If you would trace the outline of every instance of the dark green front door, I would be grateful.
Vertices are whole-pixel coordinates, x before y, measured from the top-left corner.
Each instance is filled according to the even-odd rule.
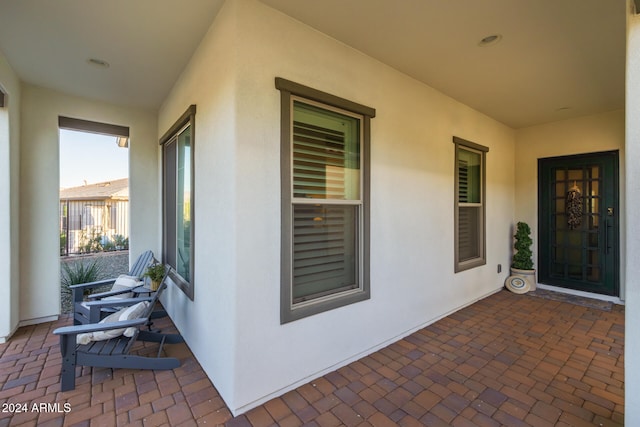
[[[618,193],[618,151],[539,159],[539,283],[614,296],[619,296],[619,216]]]

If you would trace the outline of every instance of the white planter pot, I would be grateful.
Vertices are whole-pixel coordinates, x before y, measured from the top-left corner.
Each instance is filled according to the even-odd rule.
[[[505,281],[505,287],[511,291],[515,293],[521,294],[537,289],[536,282],[535,270],[523,270],[514,268],[510,268],[511,275]]]

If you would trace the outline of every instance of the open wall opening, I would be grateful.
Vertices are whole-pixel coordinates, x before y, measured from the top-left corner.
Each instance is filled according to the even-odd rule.
[[[62,312],[67,312],[70,307],[69,285],[115,277],[128,271],[129,227],[129,128],[125,127],[64,117],[59,117],[60,199],[59,204]]]

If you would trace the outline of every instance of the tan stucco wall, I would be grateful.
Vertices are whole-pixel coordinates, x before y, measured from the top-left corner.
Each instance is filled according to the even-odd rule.
[[[0,342],[4,341],[17,329],[19,318],[19,226],[20,216],[19,211],[20,189],[19,185],[20,131],[20,82],[17,76],[0,51],[0,89],[7,95],[5,108],[0,108]]]
[[[144,250],[151,249],[158,254],[160,249],[160,202],[158,172],[159,158],[156,133],[157,125],[155,112],[121,107],[80,98],[26,84],[22,88],[20,183],[20,210],[21,214],[20,231],[20,320],[24,323],[37,321],[60,313],[59,253],[59,163],[58,116],[64,116],[126,126],[130,127],[130,255],[133,259]],[[96,167],[110,167],[97,160]]]

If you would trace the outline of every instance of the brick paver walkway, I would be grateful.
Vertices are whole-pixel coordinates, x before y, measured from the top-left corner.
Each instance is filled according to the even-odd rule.
[[[441,320],[384,349],[268,402],[244,415],[234,418],[186,346],[172,346],[167,352],[182,358],[182,366],[174,371],[139,371],[84,368],[74,391],[61,393],[59,389],[60,356],[57,337],[50,333],[56,327],[70,323],[69,317],[57,322],[20,328],[8,344],[0,344],[0,427],[14,426],[185,426],[225,424],[229,426],[356,426],[615,426],[623,424],[624,404],[623,344],[624,340],[624,307],[616,306],[609,312],[502,291]],[[173,327],[167,319],[164,328]],[[153,351],[141,347],[140,352]]]

